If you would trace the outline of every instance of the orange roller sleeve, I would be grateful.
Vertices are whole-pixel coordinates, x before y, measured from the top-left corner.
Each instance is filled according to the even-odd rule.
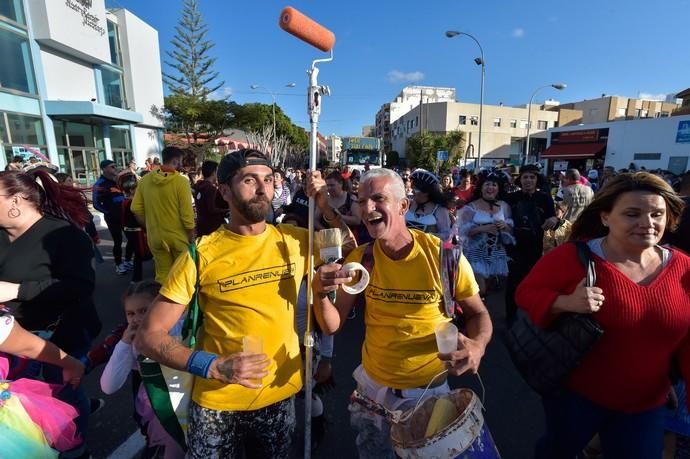
[[[282,29],[315,47],[325,52],[331,51],[335,43],[335,37],[334,33],[292,7],[287,7],[282,10],[280,17],[279,24]]]

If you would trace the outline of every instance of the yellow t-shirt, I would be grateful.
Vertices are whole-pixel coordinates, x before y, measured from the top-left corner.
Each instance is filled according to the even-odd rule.
[[[370,282],[365,291],[366,302],[365,315],[366,332],[362,352],[362,363],[368,375],[379,384],[396,389],[409,389],[427,385],[435,375],[444,370],[444,366],[438,357],[434,329],[438,323],[451,320],[444,314],[443,291],[441,282],[439,254],[440,240],[435,236],[410,229],[415,244],[408,256],[400,260],[392,260],[382,250],[378,241],[374,242],[373,254],[375,262]],[[459,262],[455,294],[458,301],[476,294],[479,290],[470,265],[463,254]],[[350,253],[345,262],[361,261],[365,246],[361,246]]]
[[[198,348],[221,356],[243,351],[242,338],[249,335],[264,337],[263,351],[272,361],[268,369],[269,375],[262,379],[262,389],[250,389],[237,384],[228,385],[212,379],[195,378],[192,400],[207,409],[240,411],[255,410],[286,399],[299,391],[302,387],[301,366],[295,311],[298,289],[307,268],[308,240],[306,230],[291,225],[267,226],[266,230],[258,236],[244,236],[231,232],[223,227],[198,241],[200,284],[199,304],[204,316]],[[194,262],[188,253],[176,261],[160,293],[178,304],[188,304],[194,292],[196,273]]]

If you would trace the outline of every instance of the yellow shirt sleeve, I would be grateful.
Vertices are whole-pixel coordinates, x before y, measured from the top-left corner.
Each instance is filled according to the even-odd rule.
[[[455,292],[455,301],[461,301],[479,293],[479,287],[474,276],[471,266],[465,256],[461,254],[458,264],[458,269]]]
[[[183,305],[188,305],[193,296],[196,284],[196,265],[189,252],[187,252],[182,256],[178,257],[171,269],[165,282],[160,290],[160,294],[176,303]]]
[[[195,228],[194,213],[192,205],[192,195],[190,183],[186,178],[180,176],[182,180],[178,180],[178,201],[179,199],[178,207],[180,210],[180,217],[183,227],[188,230]]]

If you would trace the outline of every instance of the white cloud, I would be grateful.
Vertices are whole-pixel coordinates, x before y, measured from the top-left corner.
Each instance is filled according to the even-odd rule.
[[[522,28],[515,28],[512,32],[513,37],[518,38],[520,38],[524,37],[525,33],[525,30]]]
[[[394,70],[389,72],[387,77],[389,81],[393,83],[410,82],[417,82],[423,80],[425,76],[422,72],[418,71],[410,72],[402,72],[398,70]]]
[[[643,92],[640,92],[638,96],[639,99],[655,101],[665,101],[668,95],[666,94],[660,93],[656,94]]]
[[[233,95],[233,88],[229,87],[222,87],[217,90],[209,95],[209,98],[215,100],[220,100],[228,98]]]

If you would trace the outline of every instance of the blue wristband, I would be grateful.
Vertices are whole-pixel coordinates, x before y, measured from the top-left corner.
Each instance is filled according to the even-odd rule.
[[[186,365],[186,370],[193,375],[205,378],[208,378],[208,372],[213,361],[217,359],[218,355],[203,351],[196,350],[192,353]]]

